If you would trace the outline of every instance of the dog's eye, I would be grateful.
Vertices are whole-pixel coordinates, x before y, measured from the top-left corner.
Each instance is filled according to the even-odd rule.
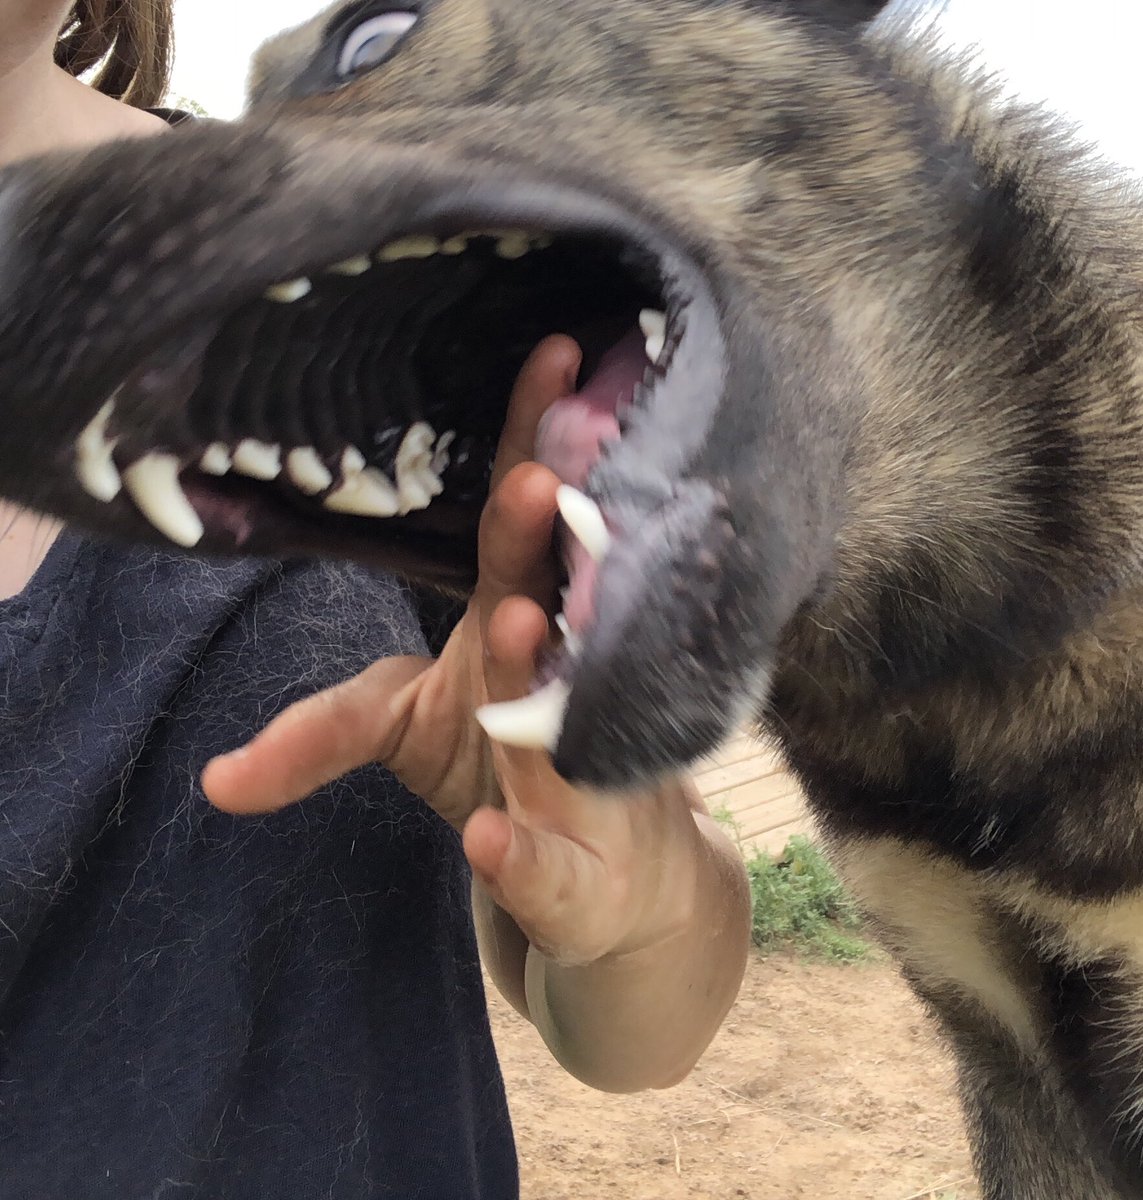
[[[378,66],[389,57],[396,47],[417,21],[417,14],[407,11],[393,11],[366,19],[349,31],[345,38],[340,52],[337,71],[340,78],[347,79]]]

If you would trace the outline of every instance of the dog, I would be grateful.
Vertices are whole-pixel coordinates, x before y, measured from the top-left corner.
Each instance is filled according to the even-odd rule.
[[[561,6],[501,0],[372,0],[338,4],[262,49],[242,120],[15,166],[0,174],[0,494],[102,533],[212,553],[349,556],[461,594],[474,578],[476,529],[510,384],[531,347],[554,330],[576,336],[585,354],[579,386],[544,418],[537,453],[565,478],[566,637],[533,701],[504,718],[503,737],[544,742],[567,778],[610,789],[651,779],[707,753],[747,714],[779,744],[806,791],[834,861],[954,1049],[976,1167],[986,1200],[1105,1200],[1143,1197],[1143,713],[1143,201],[1040,112],[1011,104],[921,36],[868,26],[881,4],[819,0],[571,0]]]

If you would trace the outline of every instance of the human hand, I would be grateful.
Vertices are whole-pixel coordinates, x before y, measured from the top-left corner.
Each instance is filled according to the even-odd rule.
[[[202,777],[207,794],[218,807],[237,813],[266,812],[298,801],[323,784],[367,762],[381,761],[409,788],[464,833],[465,853],[491,896],[515,919],[532,943],[562,961],[586,961],[658,938],[686,917],[698,833],[692,817],[693,793],[680,782],[620,798],[573,787],[556,774],[545,752],[491,744],[473,715],[479,706],[527,694],[536,654],[549,635],[548,614],[556,605],[556,567],[551,545],[559,479],[530,460],[538,421],[550,403],[573,388],[580,355],[573,341],[555,336],[540,345],[523,368],[513,394],[493,476],[492,494],[481,523],[478,582],[469,606],[438,660],[415,656],[385,658],[348,682],[300,702],[284,712],[245,748],[209,763]]]
[[[481,521],[478,583],[465,613],[437,660],[417,655],[384,658],[350,681],[292,705],[247,746],[207,764],[202,782],[209,799],[223,810],[243,814],[273,811],[304,798],[319,787],[368,762],[381,761],[412,791],[460,830],[476,807],[501,803],[488,740],[473,715],[485,700],[484,643],[488,625],[499,604],[510,595],[527,596],[540,605],[553,605],[557,571],[550,550],[557,478],[531,460],[537,423],[550,403],[574,389],[580,351],[571,339],[552,336],[539,345],[522,370],[512,396],[493,474],[491,496]]]
[[[619,797],[572,786],[556,774],[546,753],[491,743],[475,718],[479,705],[522,697],[530,686],[536,654],[549,635],[548,613],[556,611],[557,571],[551,547],[558,479],[531,459],[538,420],[550,403],[573,388],[580,352],[568,339],[550,338],[530,357],[515,388],[480,534],[479,579],[472,600],[438,660],[407,656],[380,661],[351,681],[291,707],[244,749],[208,764],[202,782],[216,805],[234,813],[266,812],[299,800],[321,785],[367,762],[380,761],[459,830],[476,878],[477,921],[483,955],[498,986],[535,1024],[554,1055],[579,1079],[609,1091],[674,1083],[694,1065],[732,1003],[744,970],[750,935],[750,897],[741,855],[703,809],[692,783],[680,779]]]

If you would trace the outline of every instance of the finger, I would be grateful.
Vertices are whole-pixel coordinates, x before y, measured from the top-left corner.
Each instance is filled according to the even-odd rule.
[[[589,789],[570,785],[554,771],[548,752],[493,742],[492,747],[494,767],[510,813],[584,843],[611,836],[614,825],[623,826],[622,810],[613,797],[602,797]],[[531,600],[517,596],[503,601],[492,615],[485,640],[484,672],[486,692],[491,703],[510,701],[527,695],[532,688],[538,654],[548,632],[547,615]]]
[[[527,359],[518,376],[511,395],[491,479],[491,489],[495,489],[514,467],[534,458],[537,426],[545,411],[555,400],[574,392],[582,357],[578,344],[571,338],[561,335],[552,335],[540,342]]]
[[[515,467],[492,495],[482,516],[479,537],[479,573],[476,596],[481,609],[482,628],[486,629],[492,613],[501,601],[512,595],[528,596],[543,607],[554,603],[557,580],[557,563],[551,547],[557,507],[555,498],[559,485],[559,479],[546,468],[534,463],[524,463]]]
[[[349,771],[386,756],[398,720],[391,697],[426,671],[432,660],[418,657],[398,657],[380,661],[352,680],[291,705],[248,745],[209,762],[203,772],[202,783],[208,799],[219,809],[236,814],[273,812],[299,800]]]
[[[531,689],[538,653],[549,632],[547,615],[535,602],[523,596],[512,596],[500,603],[489,620],[485,640],[484,671],[486,693],[491,704],[512,701],[527,695]],[[554,774],[546,752],[495,743],[494,754],[502,784],[508,784],[506,791],[514,796],[519,795],[525,803],[546,769],[546,775],[540,790],[563,789],[562,781]]]
[[[494,901],[514,919],[539,953],[563,963],[591,962],[608,951],[613,939],[613,920],[607,878],[601,861],[582,846],[553,832],[531,829],[492,808],[480,808],[469,818],[463,833],[464,850],[472,868]]]

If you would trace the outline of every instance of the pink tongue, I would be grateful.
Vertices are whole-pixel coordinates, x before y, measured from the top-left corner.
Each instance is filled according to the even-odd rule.
[[[617,409],[630,403],[636,384],[640,382],[648,363],[645,351],[645,339],[638,329],[632,330],[603,356],[599,365],[582,390],[557,400],[546,412],[538,428],[535,458],[550,468],[563,482],[580,489],[600,454],[601,444],[620,437]],[[564,535],[562,552],[569,580],[563,611],[571,629],[578,633],[591,622],[597,566],[584,547],[570,535]]]
[[[601,443],[618,438],[620,433],[616,410],[620,404],[630,402],[635,384],[641,380],[647,364],[643,337],[636,328],[604,354],[598,367],[582,390],[557,400],[546,412],[539,425],[536,446],[536,459],[547,466],[566,483],[580,488],[599,456]]]

